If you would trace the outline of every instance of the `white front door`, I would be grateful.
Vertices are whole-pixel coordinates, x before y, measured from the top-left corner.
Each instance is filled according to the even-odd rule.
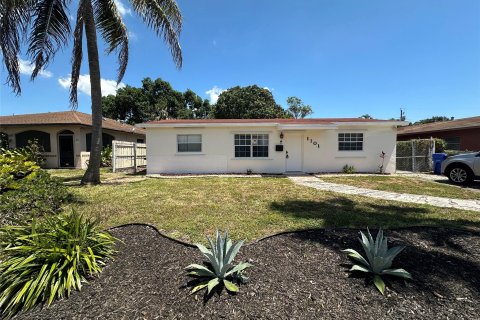
[[[303,137],[302,133],[294,132],[287,132],[284,136],[284,140],[286,159],[286,171],[302,171],[303,169],[302,163],[303,157],[303,150],[302,145],[303,141]]]

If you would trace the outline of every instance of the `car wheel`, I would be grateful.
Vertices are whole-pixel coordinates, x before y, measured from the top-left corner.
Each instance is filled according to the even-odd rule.
[[[472,180],[473,176],[471,174],[468,169],[463,166],[455,166],[450,169],[448,175],[449,180],[457,184],[464,184],[468,183]]]

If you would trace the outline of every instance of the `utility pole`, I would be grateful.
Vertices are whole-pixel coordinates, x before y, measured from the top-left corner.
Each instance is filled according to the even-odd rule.
[[[405,121],[406,117],[405,118],[405,113],[403,108],[400,108],[400,121]]]

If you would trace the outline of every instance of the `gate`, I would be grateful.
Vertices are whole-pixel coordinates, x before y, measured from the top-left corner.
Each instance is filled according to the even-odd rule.
[[[435,143],[434,139],[414,139],[416,140],[404,141],[398,141],[396,149],[396,170],[418,172],[431,172],[433,169],[432,155],[435,149]]]

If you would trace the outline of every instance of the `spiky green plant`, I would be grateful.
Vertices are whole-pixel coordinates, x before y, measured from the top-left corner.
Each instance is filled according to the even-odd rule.
[[[361,239],[359,239],[367,258],[366,260],[360,253],[352,249],[341,250],[346,253],[347,253],[349,257],[361,264],[362,265],[357,264],[353,265],[350,271],[358,271],[370,273],[374,274],[374,284],[383,295],[385,290],[385,284],[381,276],[384,275],[388,275],[395,276],[407,279],[412,279],[411,274],[403,269],[391,269],[393,259],[406,247],[398,246],[388,249],[387,242],[387,238],[383,236],[383,231],[381,228],[378,232],[375,241],[367,227],[367,236],[362,232],[360,230]]]
[[[50,305],[54,299],[69,296],[72,289],[80,290],[87,277],[99,273],[107,258],[111,257],[114,252],[113,246],[115,239],[108,233],[100,230],[95,222],[84,218],[80,214],[73,212],[52,216],[48,216],[40,220],[34,220],[25,225],[17,226],[7,226],[0,229],[0,309],[5,317],[9,318],[20,311],[27,311],[39,303],[46,303]]]
[[[210,245],[211,251],[201,244],[195,244],[208,261],[208,267],[197,264],[192,264],[186,267],[190,275],[204,280],[192,289],[190,293],[194,293],[206,287],[208,294],[218,285],[223,284],[228,291],[237,293],[239,289],[235,283],[244,283],[249,279],[242,274],[245,269],[252,266],[250,263],[240,263],[236,265],[232,263],[244,242],[243,240],[233,244],[226,231],[223,238],[217,229],[215,244],[207,235],[207,239]]]

